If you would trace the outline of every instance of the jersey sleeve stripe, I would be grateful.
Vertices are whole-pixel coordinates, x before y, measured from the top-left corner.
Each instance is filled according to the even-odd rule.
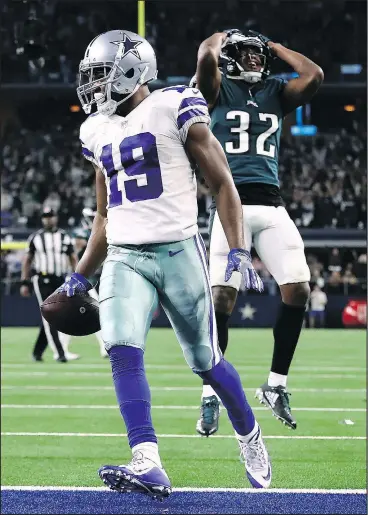
[[[182,109],[183,109],[190,106],[198,106],[202,105],[207,107],[207,103],[206,102],[203,98],[199,97],[189,97],[183,99],[179,107],[179,114]]]
[[[195,108],[200,111],[201,111],[202,114],[209,115],[207,106],[201,105],[199,106],[192,106],[186,107],[182,109],[178,112],[178,116],[181,116],[182,114]]]
[[[82,146],[82,154],[87,157],[90,157],[94,159],[94,153],[85,147]]]
[[[207,113],[203,112],[202,110],[196,109],[191,109],[179,115],[177,120],[179,131],[184,125],[184,124],[192,118],[197,117],[203,117],[207,118],[208,117]]]
[[[204,123],[208,125],[209,125],[210,121],[210,117],[207,115],[201,114],[200,116],[196,116],[189,118],[179,130],[179,134],[182,142],[185,143],[186,141],[189,129],[193,124],[198,123]]]

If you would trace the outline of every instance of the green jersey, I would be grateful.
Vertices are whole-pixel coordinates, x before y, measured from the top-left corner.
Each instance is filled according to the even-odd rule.
[[[220,142],[226,154],[235,183],[238,187],[244,184],[257,183],[279,187],[278,170],[278,160],[283,114],[280,101],[280,94],[284,87],[285,81],[278,78],[270,78],[265,80],[260,88],[256,85],[252,87],[243,80],[230,79],[223,73],[219,96],[211,114],[211,128],[213,133]]]

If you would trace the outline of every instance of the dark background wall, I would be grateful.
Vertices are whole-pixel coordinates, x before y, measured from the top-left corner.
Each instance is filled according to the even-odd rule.
[[[231,318],[231,327],[253,327],[263,328],[272,327],[275,322],[280,300],[278,296],[240,295]],[[40,311],[35,297],[27,298],[23,298],[18,295],[3,295],[1,301],[1,326],[38,326],[40,323]],[[326,312],[326,327],[334,328],[343,327],[342,314],[349,301],[357,299],[364,299],[364,297],[357,295],[332,295],[328,297],[328,302]],[[151,325],[155,327],[169,327],[169,322],[163,310],[161,310]]]

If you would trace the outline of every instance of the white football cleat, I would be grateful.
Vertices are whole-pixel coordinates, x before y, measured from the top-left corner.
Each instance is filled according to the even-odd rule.
[[[241,458],[244,462],[247,476],[250,482],[254,488],[267,488],[271,485],[272,471],[270,459],[262,438],[261,430],[259,426],[257,431],[247,444],[239,440],[238,441],[240,448]]]
[[[70,361],[80,359],[80,355],[78,354],[73,353],[69,352],[66,352],[65,355],[67,360]]]
[[[80,359],[80,355],[78,354],[72,353],[68,351],[66,351],[65,354],[65,358],[69,361]],[[57,355],[59,354],[54,354],[54,359],[57,360],[59,356]]]

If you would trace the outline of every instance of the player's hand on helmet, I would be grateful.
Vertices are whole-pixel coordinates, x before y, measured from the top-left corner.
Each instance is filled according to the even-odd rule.
[[[82,275],[78,273],[74,272],[71,276],[67,278],[64,284],[59,288],[59,292],[66,292],[67,297],[71,297],[79,293],[87,293],[93,287],[89,281]]]
[[[244,37],[243,33],[239,30],[237,29],[228,29],[223,31],[226,35],[226,37],[223,42],[222,44],[222,48],[223,48],[230,44],[234,44],[238,42],[239,40],[239,36]]]
[[[243,286],[247,289],[253,289],[261,293],[264,289],[264,286],[262,281],[253,267],[250,253],[243,249],[235,248],[231,249],[228,255],[228,262],[225,274],[225,281],[227,282],[230,280],[231,276],[234,271],[240,272],[242,275],[242,280]]]
[[[256,31],[252,30],[248,30],[248,35],[252,37],[256,37],[260,39],[267,47],[270,41],[271,43],[271,39],[264,35]]]
[[[274,59],[277,57],[275,52],[274,49],[275,41],[274,43],[271,39],[264,35],[256,31],[252,30],[248,30],[248,35],[252,37],[256,37],[261,40],[264,45],[265,45],[269,52],[269,56]]]

